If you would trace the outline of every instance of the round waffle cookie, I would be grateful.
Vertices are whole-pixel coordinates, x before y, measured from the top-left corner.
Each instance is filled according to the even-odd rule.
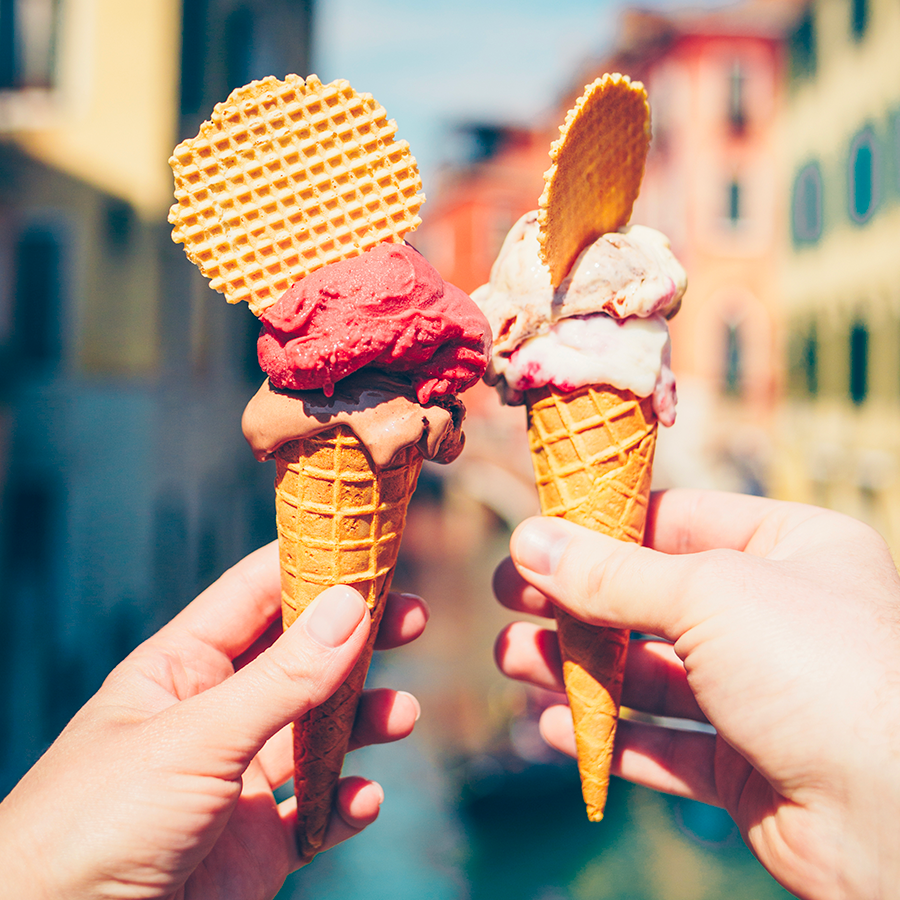
[[[271,76],[233,91],[224,102],[217,104],[197,136],[178,145],[169,161],[174,173],[176,202],[169,212],[173,241],[183,243],[187,256],[231,304],[245,300],[257,316],[269,307],[298,279],[327,264],[353,257],[384,241],[399,242],[422,222],[417,214],[425,199],[417,166],[406,142],[395,140],[396,124],[370,94],[357,94],[345,79],[325,85],[313,74],[305,80],[292,74],[282,82]]]
[[[643,85],[619,74],[607,74],[587,86],[560,128],[561,137],[551,145],[550,154],[552,164],[545,174],[545,188],[540,199],[538,216],[541,259],[549,267],[553,285],[558,286],[581,251],[599,236],[619,229],[627,223],[639,190],[650,140],[650,109]]]

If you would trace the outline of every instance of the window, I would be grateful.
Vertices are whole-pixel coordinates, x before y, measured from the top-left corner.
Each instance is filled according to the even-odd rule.
[[[136,217],[130,204],[122,200],[110,198],[106,201],[105,212],[105,236],[106,244],[112,255],[118,256],[126,252],[130,246],[136,227]]]
[[[851,0],[850,7],[850,13],[851,19],[850,23],[851,33],[854,39],[858,41],[862,39],[866,32],[869,18],[869,5],[868,0]]]
[[[15,253],[14,331],[16,348],[23,361],[44,364],[51,364],[60,360],[62,347],[61,249],[57,236],[48,229],[37,227],[26,231],[20,236]]]
[[[813,76],[816,72],[817,66],[817,40],[814,15],[814,8],[811,4],[801,18],[789,41],[791,73],[795,78],[805,78]]]
[[[860,223],[866,222],[872,215],[877,205],[877,165],[875,139],[871,129],[867,128],[856,136],[851,146],[848,166],[849,170],[848,175],[850,213],[853,220]]]
[[[893,169],[895,177],[894,187],[895,191],[900,191],[900,109],[895,109],[890,116],[890,129],[891,151],[893,162]]]
[[[229,91],[251,81],[256,75],[254,71],[254,46],[256,35],[255,18],[253,12],[244,5],[233,10],[226,18],[224,32],[224,50],[226,74]]]
[[[740,61],[734,60],[730,76],[728,119],[730,127],[734,133],[739,134],[743,132],[746,126],[745,94],[744,90],[745,78]]]
[[[48,719],[49,709],[47,703],[54,686],[59,693],[68,685],[52,682],[56,612],[54,601],[58,595],[54,579],[54,554],[59,547],[53,524],[60,520],[61,486],[49,479],[44,482],[31,482],[20,477],[13,480],[8,493],[4,534],[4,588],[0,602],[0,621],[3,625],[0,670],[9,685],[11,659],[21,666],[33,667],[33,674],[37,676],[26,688],[26,701],[36,707],[40,726],[46,738],[56,737]],[[12,713],[7,698],[0,699],[0,736],[5,748],[16,738],[9,733]],[[27,662],[11,649],[15,641],[28,646]]]
[[[727,324],[726,331],[723,389],[726,394],[732,396],[738,396],[741,392],[743,377],[743,363],[742,342],[740,330],[738,324]]]
[[[865,401],[868,393],[868,356],[869,334],[868,329],[864,323],[857,321],[852,327],[850,332],[849,353],[849,391],[850,397],[854,404],[859,405]]]
[[[48,88],[53,86],[55,79],[56,48],[59,14],[59,0],[0,0],[0,89],[35,88]]]
[[[181,58],[180,109],[182,115],[190,115],[200,112],[204,99],[207,40],[208,0],[183,0],[182,9]]]
[[[742,195],[741,186],[737,179],[733,179],[728,186],[728,195],[727,199],[728,209],[728,218],[732,225],[737,225],[740,221],[742,217]]]
[[[822,196],[822,179],[818,163],[810,163],[802,169],[795,180],[792,201],[792,230],[795,243],[813,243],[821,237],[823,227]]]
[[[819,351],[818,338],[816,326],[812,325],[804,340],[802,358],[802,365],[806,391],[809,396],[814,397],[818,394],[818,381]]]

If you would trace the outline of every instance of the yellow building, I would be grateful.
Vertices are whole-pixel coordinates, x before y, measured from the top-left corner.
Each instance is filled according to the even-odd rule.
[[[246,310],[226,307],[172,242],[166,216],[173,195],[168,159],[177,141],[190,134],[230,88],[266,74],[307,73],[312,2],[292,0],[0,0],[0,797],[125,653],[234,560],[272,535],[271,473],[252,459],[238,428],[242,407],[262,379],[252,351],[258,323]]]
[[[783,131],[784,195],[790,198],[790,242],[783,261],[783,301],[788,324],[790,364],[787,395],[779,425],[779,444],[773,489],[780,496],[832,507],[869,521],[885,535],[896,553],[900,546],[900,215],[900,6],[893,0],[816,0],[807,6],[791,38],[789,82]]]

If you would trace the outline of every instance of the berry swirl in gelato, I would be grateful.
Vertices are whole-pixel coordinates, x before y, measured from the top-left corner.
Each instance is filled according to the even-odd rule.
[[[415,249],[405,244],[385,243],[351,259],[328,265],[299,280],[260,317],[262,325],[258,343],[259,363],[269,377],[244,411],[242,429],[258,460],[270,458],[288,441],[310,437],[341,424],[350,428],[366,448],[376,467],[386,466],[399,450],[415,444],[424,458],[449,464],[462,451],[464,406],[455,394],[475,384],[485,372],[491,348],[490,325],[469,295],[445,281]]]
[[[671,251],[667,239],[658,231],[639,225],[601,236],[581,252],[563,282],[554,291],[548,269],[539,258],[537,211],[522,217],[510,231],[492,269],[489,283],[477,289],[472,295],[490,322],[494,336],[493,355],[484,380],[496,386],[506,404],[522,404],[525,390],[551,385],[566,391],[590,384],[608,384],[643,397],[652,396],[655,413],[662,424],[671,425],[675,417],[675,381],[670,368],[670,348],[667,320],[678,311],[686,286],[686,273]]]
[[[259,362],[275,388],[298,390],[320,389],[330,394],[339,380],[364,367],[409,376],[421,404],[428,403],[432,396],[460,392],[479,380],[490,350],[490,328],[478,308],[464,291],[444,281],[437,272],[414,248],[405,244],[384,243],[359,256],[327,266],[298,281],[260,317],[262,328],[258,343]]]

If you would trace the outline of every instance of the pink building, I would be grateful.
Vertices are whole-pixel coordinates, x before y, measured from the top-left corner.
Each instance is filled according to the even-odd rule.
[[[426,211],[420,244],[444,275],[469,290],[485,281],[505,230],[520,213],[537,206],[555,130],[585,85],[606,71],[619,71],[645,83],[650,99],[654,134],[641,194],[631,220],[664,230],[689,273],[689,288],[682,310],[672,323],[674,367],[679,381],[679,422],[661,438],[657,469],[658,483],[724,487],[756,492],[766,490],[771,429],[782,378],[782,331],[777,270],[786,212],[777,188],[777,126],[783,81],[784,38],[797,12],[794,0],[754,0],[719,11],[666,13],[626,12],[613,54],[578,73],[550,119],[527,133],[499,133],[495,153],[452,177]]]

